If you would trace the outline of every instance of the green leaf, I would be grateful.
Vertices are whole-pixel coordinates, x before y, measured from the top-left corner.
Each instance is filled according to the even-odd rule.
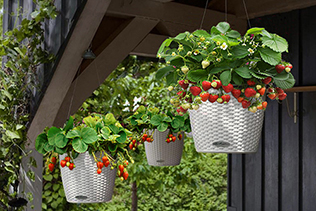
[[[111,152],[115,152],[117,150],[118,146],[117,144],[110,144],[108,147],[109,151]]]
[[[240,33],[238,31],[232,30],[230,31],[226,34],[226,35],[231,38],[237,38],[241,37]]]
[[[242,85],[243,83],[243,78],[239,76],[236,72],[233,72],[232,75],[232,79],[234,83],[234,84],[238,85]]]
[[[47,150],[45,151],[50,152],[54,150],[54,146],[49,144],[48,141],[44,146],[44,150]]]
[[[172,122],[172,120],[168,115],[167,117],[163,117],[162,121],[165,122]]]
[[[74,128],[74,129],[68,132],[66,136],[66,138],[72,139],[77,137],[81,137],[80,131],[76,128]]]
[[[72,145],[74,150],[79,153],[83,153],[87,151],[88,147],[88,145],[83,142],[84,141],[79,138],[75,138],[72,142]]]
[[[168,129],[168,124],[164,122],[163,122],[156,128],[161,132],[163,132]]]
[[[277,65],[280,61],[281,63],[281,53],[276,52],[269,48],[258,48],[258,50],[262,59],[269,64],[274,66]]]
[[[84,122],[88,127],[95,128],[97,121],[96,123],[96,118],[91,117],[93,116],[87,116],[89,117],[85,117],[83,120]]]
[[[118,134],[119,130],[119,128],[114,125],[110,125],[107,127],[109,127],[111,131],[115,134]]]
[[[255,27],[250,29],[246,32],[245,36],[249,34],[255,34],[253,35],[259,34],[265,29],[263,28],[259,28]]]
[[[109,134],[110,136],[111,130],[107,127],[106,126],[101,129],[101,133],[102,137],[106,140],[109,139]]]
[[[108,125],[115,124],[116,122],[116,120],[113,114],[111,113],[107,113],[109,114],[106,114],[104,121],[105,124]]]
[[[244,46],[238,45],[233,47],[232,47],[231,51],[233,58],[241,59],[245,57],[249,54],[247,46]]]
[[[21,138],[18,132],[16,131],[14,131],[6,130],[5,134],[11,139],[21,139]]]
[[[53,189],[55,192],[60,188],[60,184],[54,184],[53,187]]]
[[[158,55],[162,53],[165,47],[168,47],[171,43],[173,39],[171,38],[169,38],[165,40],[161,45],[157,53],[157,58],[158,56]]]
[[[197,70],[193,70],[189,71],[188,76],[187,74],[188,79],[194,82],[202,81],[207,79],[208,78],[208,74],[206,70],[204,69],[199,69]]]
[[[116,140],[117,140],[117,142],[121,143],[125,143],[125,142],[127,138],[127,136],[124,130],[122,130],[117,134],[120,135]]]
[[[213,68],[210,70],[210,74],[215,74],[221,72],[221,71],[230,69],[230,66],[226,65],[222,66]]]
[[[181,33],[179,34],[175,37],[173,38],[176,39],[181,40],[185,38],[186,38],[186,33]]]
[[[221,80],[223,85],[226,86],[230,83],[231,79],[231,71],[229,70],[224,71],[222,74],[221,72],[220,79]]]
[[[67,136],[62,135],[61,137],[61,135],[59,136],[58,137],[55,141],[55,143],[56,147],[60,148],[64,148],[67,144],[69,140],[65,137]]]
[[[275,85],[283,89],[288,89],[293,87],[295,83],[295,80],[292,74],[290,73],[288,73],[289,75],[288,79],[284,80],[282,80],[274,79],[274,83],[277,84]]]
[[[43,179],[47,181],[52,181],[53,177],[51,174],[45,174],[47,175],[43,175]]]
[[[263,36],[262,39],[262,43],[267,46],[273,50],[277,52],[283,52],[288,50],[288,42],[283,38],[275,34],[271,34],[271,38],[267,37],[268,36]]]
[[[176,69],[172,66],[165,66],[167,67],[160,68],[156,73],[156,79],[159,80],[160,80],[167,75],[170,71],[174,71]]]
[[[246,66],[242,67],[241,67],[234,70],[235,72],[243,78],[247,78],[247,79],[252,77],[252,75],[250,73],[250,69]]]
[[[4,95],[11,101],[12,100],[12,96],[8,91],[3,89],[4,90],[2,90]]]
[[[230,25],[226,22],[222,22],[218,23],[216,27],[220,32],[224,34],[230,29]]]
[[[284,80],[288,79],[290,74],[285,71],[282,71],[282,72],[272,77],[275,79],[280,80]]]
[[[203,36],[205,38],[211,37],[211,36],[207,31],[203,30],[197,30],[192,33],[192,34],[196,36],[202,37]]]
[[[82,127],[81,133],[82,141],[87,144],[91,144],[98,140],[98,136],[96,131],[94,129],[87,127],[83,128]]]
[[[177,78],[178,76],[176,71],[172,72],[171,71],[168,75],[167,73],[166,80],[167,86],[172,85],[170,84],[175,84],[177,82]]]
[[[264,79],[268,76],[264,75],[263,75],[257,72],[250,72],[252,76],[258,79]]]
[[[67,147],[63,148],[60,148],[56,147],[55,150],[55,152],[61,155],[67,152]]]
[[[163,121],[161,120],[164,118],[159,115],[155,115],[151,118],[150,123],[155,126],[161,125],[159,124]]]
[[[68,131],[73,128],[73,117],[70,116],[70,117],[65,126],[63,130],[67,132]]]
[[[59,128],[55,127],[51,127],[48,131],[48,141],[50,145],[55,145],[55,141],[57,137],[57,136],[62,135],[61,132],[62,134],[62,130]]]

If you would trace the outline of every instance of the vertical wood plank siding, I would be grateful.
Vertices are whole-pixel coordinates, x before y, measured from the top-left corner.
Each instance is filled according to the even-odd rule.
[[[58,63],[59,59],[63,52],[63,48],[66,44],[68,39],[67,38],[72,30],[76,22],[76,20],[79,16],[85,4],[86,0],[55,0],[55,5],[59,13],[56,19],[52,20],[47,20],[43,25],[45,33],[45,42],[44,46],[47,50],[56,55],[56,60],[54,64],[47,64],[44,66],[40,66],[38,70],[38,74],[40,79],[40,88],[34,91],[33,96],[34,94],[31,104],[31,115],[34,115],[37,109],[37,107],[49,83],[54,71],[55,65]],[[31,13],[36,8],[32,0],[4,0],[3,31],[11,30],[14,26],[18,26],[21,22],[22,18],[31,18]]]
[[[268,100],[269,104],[265,114],[265,119],[264,126],[260,148],[256,154],[238,155],[229,155],[228,160],[228,173],[229,177],[228,186],[228,210],[245,211],[315,211],[316,189],[316,92],[309,93],[300,93],[297,102],[299,113],[298,123],[294,124],[292,117],[289,117],[285,101],[279,104],[275,101]],[[316,36],[316,6],[305,9],[292,11],[287,13],[271,15],[251,20],[252,27],[265,27],[269,32],[278,34],[286,38],[289,43],[289,53],[283,56],[283,59],[291,62],[294,67],[292,71],[296,79],[296,86],[312,85],[316,85],[316,42],[314,41]],[[288,99],[291,111],[293,110],[293,93],[288,93]]]

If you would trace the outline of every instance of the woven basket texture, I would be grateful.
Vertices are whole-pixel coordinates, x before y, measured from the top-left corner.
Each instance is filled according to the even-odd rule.
[[[190,115],[191,127],[196,150],[198,152],[236,153],[254,153],[257,151],[261,134],[264,116],[264,111],[258,110],[255,114],[241,107],[241,104],[230,93],[231,99],[227,104],[204,102],[200,105],[199,110],[190,110]]]
[[[112,199],[113,190],[115,185],[116,169],[111,170],[110,166],[102,168],[102,173],[97,175],[97,167],[95,162],[93,156],[86,152],[79,155],[74,161],[76,167],[72,170],[70,170],[66,167],[60,167],[61,171],[61,175],[67,201],[71,203],[94,203],[107,202]],[[65,158],[66,154],[60,156],[60,160]],[[96,153],[96,157],[100,157],[100,153]]]
[[[182,140],[179,140],[176,133],[172,134],[178,138],[173,142],[168,143],[165,141],[169,133],[169,129],[163,132],[161,132],[156,129],[153,136],[154,141],[149,143],[150,142],[145,142],[145,148],[147,160],[149,165],[156,166],[172,166],[179,165],[181,160],[184,143],[184,133],[182,133]]]

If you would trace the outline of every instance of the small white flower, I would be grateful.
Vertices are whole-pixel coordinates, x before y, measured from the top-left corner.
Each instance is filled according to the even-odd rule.
[[[173,51],[171,55],[174,56],[177,54],[174,52]]]
[[[220,47],[222,50],[226,50],[228,46],[225,42],[223,44],[222,43]]]
[[[248,50],[249,53],[253,54],[254,52],[254,50],[250,48]]]
[[[242,46],[246,46],[246,43],[243,43]]]

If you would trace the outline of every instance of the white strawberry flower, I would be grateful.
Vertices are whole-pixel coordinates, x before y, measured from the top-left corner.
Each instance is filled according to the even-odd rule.
[[[174,52],[173,51],[171,55],[174,56],[177,54]]]
[[[250,48],[249,47],[248,52],[251,54],[255,53],[254,52],[254,50]]]
[[[226,50],[228,46],[225,41],[223,44],[222,43],[220,47],[222,50]]]

